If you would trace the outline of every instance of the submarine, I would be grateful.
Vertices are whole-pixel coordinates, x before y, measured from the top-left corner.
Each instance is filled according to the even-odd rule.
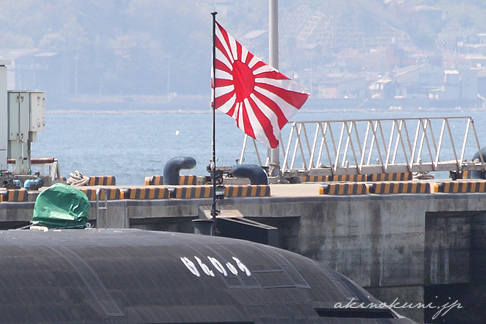
[[[0,233],[0,323],[177,323],[206,324],[321,323],[415,323],[390,309],[378,306],[382,303],[346,277],[320,263],[295,253],[255,242],[215,236],[130,229],[50,229],[34,226],[29,229],[5,230]]]

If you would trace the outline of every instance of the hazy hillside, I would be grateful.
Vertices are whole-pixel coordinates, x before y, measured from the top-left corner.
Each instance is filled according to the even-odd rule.
[[[218,19],[235,37],[241,37],[255,30],[266,30],[268,25],[268,2],[263,0],[242,1],[192,0],[170,1],[166,0],[1,0],[0,29],[3,35],[0,39],[0,55],[15,53],[15,57],[3,57],[15,59],[28,55],[35,56],[46,52],[47,57],[53,57],[49,64],[62,65],[64,70],[62,74],[69,84],[66,88],[70,95],[106,95],[131,94],[164,95],[171,91],[180,94],[208,94],[210,69],[211,39],[211,11],[218,10]],[[378,0],[304,0],[298,1],[280,0],[280,15],[297,10],[300,6],[305,5],[313,11],[328,15],[346,14],[350,17],[365,16],[381,24],[388,24],[398,31],[406,32],[418,48],[437,51],[437,40],[440,35],[451,35],[474,29],[478,32],[486,32],[486,2],[479,0],[460,1],[454,0],[410,0],[406,1]],[[444,11],[443,24],[439,33],[412,19],[410,8],[419,5],[433,6]],[[335,53],[323,49],[315,60],[320,64],[325,61],[332,60]],[[299,68],[293,57],[287,57],[286,70],[293,71]],[[292,40],[280,39],[281,44],[293,45]],[[263,39],[260,52],[265,53],[265,39]],[[371,29],[376,23],[370,23]]]

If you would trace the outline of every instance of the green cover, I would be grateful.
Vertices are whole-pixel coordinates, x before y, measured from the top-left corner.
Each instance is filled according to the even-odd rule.
[[[35,203],[32,221],[32,225],[43,226],[53,229],[58,228],[85,228],[89,216],[88,212],[90,205],[88,198],[83,192],[73,187],[60,183],[53,185],[49,188],[41,192],[38,196]]]

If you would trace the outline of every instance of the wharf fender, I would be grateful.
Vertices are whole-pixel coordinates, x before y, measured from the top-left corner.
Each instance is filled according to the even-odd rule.
[[[4,201],[5,202],[24,202],[28,201],[28,191],[25,189],[8,189],[2,194],[0,194],[0,202]]]
[[[446,193],[456,193],[477,192],[486,192],[486,181],[447,181],[439,184],[439,191]]]
[[[198,177],[194,175],[180,175],[179,178],[179,185],[197,185],[198,179]],[[149,176],[145,177],[145,182],[144,182],[146,186],[157,185],[163,185],[163,176],[159,175],[155,175],[153,176]]]
[[[123,194],[119,188],[106,188],[106,187],[95,189],[97,188],[84,188],[82,187],[78,189],[80,190],[84,193],[85,193],[89,200],[92,201],[96,200],[97,190],[99,190],[99,198],[101,199],[105,199],[105,195],[106,195],[106,199],[111,200],[119,199],[123,199]]]
[[[90,176],[89,179],[88,185],[91,186],[107,185],[112,186],[116,185],[116,180],[115,176]]]

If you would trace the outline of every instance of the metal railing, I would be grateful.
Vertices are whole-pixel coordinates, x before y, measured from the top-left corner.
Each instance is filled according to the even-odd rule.
[[[285,177],[301,175],[343,175],[443,171],[460,172],[467,170],[484,170],[486,166],[481,150],[474,122],[471,117],[438,117],[431,118],[368,119],[323,121],[289,122],[280,135],[280,154],[284,155],[280,162],[280,168]],[[268,166],[268,158],[263,164],[260,152],[262,147],[254,141],[254,147],[258,163],[263,166]],[[244,161],[248,142],[245,136],[239,162]],[[479,151],[479,158],[472,162],[471,157]]]
[[[103,211],[106,218],[106,215],[108,207],[108,193],[107,188],[99,187],[97,188],[96,189],[96,219],[98,222],[100,218],[100,211]],[[101,193],[104,192],[104,203],[102,206],[100,201],[101,199]]]
[[[41,176],[50,176],[51,181],[60,180],[61,178],[59,163],[57,159],[53,158],[31,158],[31,165],[32,171],[39,171]],[[12,172],[16,162],[14,159],[9,159],[7,160],[9,167],[9,171]],[[47,168],[47,173],[46,171]]]

